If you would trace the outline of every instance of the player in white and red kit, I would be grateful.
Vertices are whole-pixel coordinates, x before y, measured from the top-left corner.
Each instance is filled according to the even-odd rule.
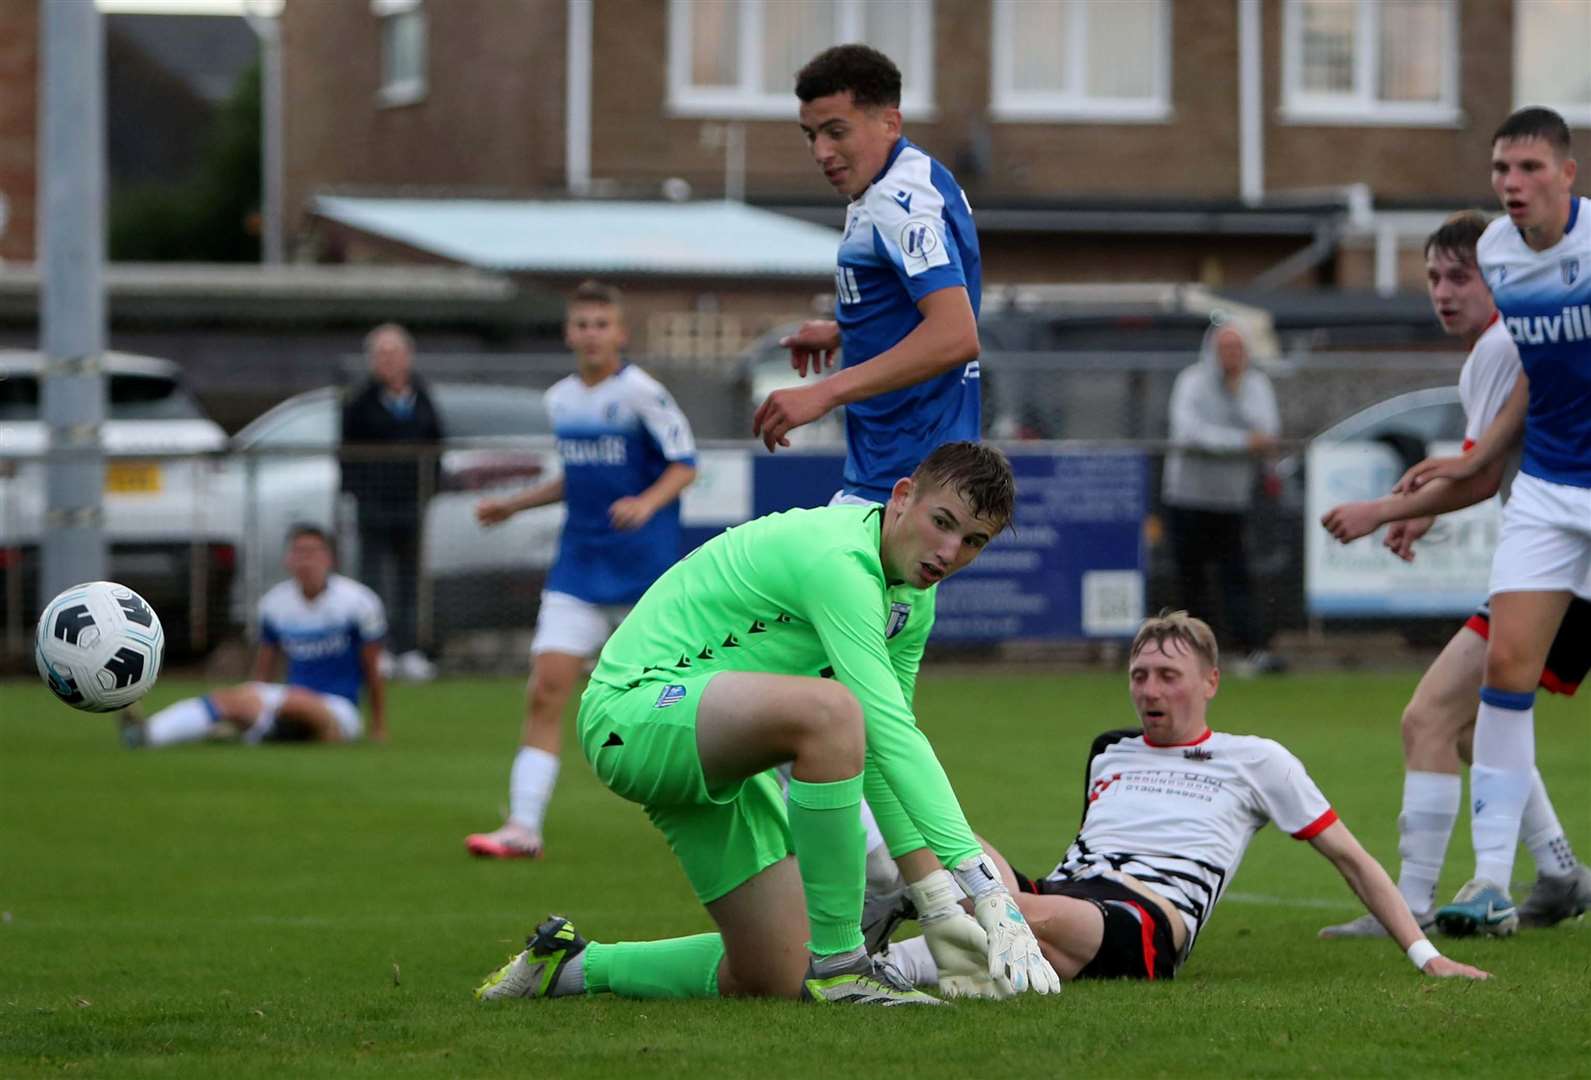
[[[1406,772],[1399,820],[1400,891],[1424,928],[1435,924],[1435,893],[1448,842],[1462,803],[1461,765],[1469,759],[1490,626],[1489,607],[1485,605],[1460,628],[1422,678],[1401,718]],[[1513,391],[1521,369],[1518,350],[1498,314],[1476,260],[1477,243],[1489,224],[1483,213],[1470,211],[1454,215],[1429,237],[1425,248],[1428,286],[1434,309],[1446,332],[1465,339],[1472,347],[1459,376],[1460,396],[1466,414],[1465,451],[1487,430]],[[1384,543],[1406,561],[1415,558],[1411,545],[1431,527],[1435,514],[1484,501],[1500,490],[1505,497],[1518,464],[1501,458],[1469,481],[1432,483],[1418,490],[1333,507],[1321,521],[1334,537],[1346,544],[1391,524]],[[1521,835],[1539,867],[1535,887],[1516,913],[1490,926],[1493,934],[1510,934],[1518,925],[1549,926],[1591,907],[1591,871],[1577,860],[1537,770],[1525,809]],[[1591,603],[1577,598],[1570,606],[1539,681],[1548,691],[1571,696],[1591,668]],[[1370,915],[1322,929],[1327,938],[1385,936],[1386,930]]]
[[[1142,730],[1111,732],[1095,741],[1087,772],[1088,792],[1082,825],[1064,857],[1045,879],[1030,882],[1001,862],[1019,906],[1061,978],[1171,978],[1185,959],[1232,880],[1253,837],[1268,821],[1312,845],[1333,863],[1367,908],[1382,921],[1419,970],[1429,975],[1486,978],[1486,973],[1442,956],[1424,937],[1392,881],[1343,824],[1297,758],[1271,739],[1211,731],[1205,712],[1220,686],[1214,635],[1202,621],[1177,611],[1146,620],[1133,641],[1129,670],[1130,693]],[[937,967],[922,938],[890,945],[886,960],[900,976],[920,984],[937,980]]]

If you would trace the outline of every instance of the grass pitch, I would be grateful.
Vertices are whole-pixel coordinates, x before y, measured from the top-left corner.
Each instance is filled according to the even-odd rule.
[[[1591,1068],[1591,924],[1569,924],[1509,940],[1440,943],[1498,976],[1484,985],[1421,979],[1389,942],[1317,942],[1316,928],[1355,915],[1358,905],[1326,860],[1271,828],[1260,834],[1192,959],[1174,984],[1070,984],[1059,998],[960,1004],[952,1010],[825,1010],[771,1002],[628,1002],[609,998],[479,1006],[469,992],[550,909],[570,914],[589,937],[653,937],[700,931],[708,922],[642,811],[601,790],[569,739],[544,862],[504,864],[469,860],[461,837],[498,824],[519,723],[522,681],[456,681],[393,689],[393,742],[344,748],[204,746],[134,754],[119,748],[111,720],[70,713],[32,681],[0,685],[0,1077],[665,1076],[969,1075],[1230,1076],[1586,1075]],[[1070,839],[1080,812],[1082,759],[1093,733],[1131,721],[1123,676],[934,676],[919,684],[918,709],[975,826],[1029,873],[1048,870]],[[1226,684],[1212,715],[1220,729],[1276,736],[1302,758],[1345,821],[1393,873],[1401,772],[1397,718],[1417,676],[1302,677]],[[1543,697],[1537,713],[1538,759],[1573,842],[1591,855],[1591,707]],[[1441,892],[1449,896],[1471,869],[1467,822],[1459,822]],[[154,707],[200,689],[173,680],[156,687]],[[1522,851],[1516,878],[1534,872]]]

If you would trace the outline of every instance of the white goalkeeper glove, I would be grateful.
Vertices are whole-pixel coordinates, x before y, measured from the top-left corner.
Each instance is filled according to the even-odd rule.
[[[938,988],[947,997],[999,998],[1005,996],[989,973],[988,938],[982,927],[961,908],[959,901],[962,894],[949,872],[940,869],[908,887],[909,893],[930,952],[938,969]]]
[[[993,864],[984,854],[964,861],[953,869],[956,880],[974,901],[974,917],[987,935],[988,973],[1005,993],[1019,993],[1030,989],[1041,994],[1057,993],[1061,988],[1060,979],[1042,953],[1037,941]]]

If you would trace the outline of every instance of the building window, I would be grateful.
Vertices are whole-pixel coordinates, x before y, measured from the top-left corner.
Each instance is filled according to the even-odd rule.
[[[797,106],[793,93],[795,72],[822,49],[840,42],[866,42],[888,55],[903,72],[902,110],[908,117],[925,118],[932,112],[933,0],[670,0],[668,34],[668,109],[676,115],[793,119]]]
[[[421,0],[370,0],[372,13],[379,19],[381,50],[381,82],[377,95],[379,104],[389,106],[405,105],[423,100],[426,90],[426,18]]]
[[[1170,118],[1170,0],[994,0],[992,51],[992,115],[999,120],[1063,120],[1149,122],[1164,121]]]
[[[1585,0],[1515,0],[1514,89],[1515,107],[1537,105],[1555,109],[1572,125],[1591,125],[1591,6]]]
[[[1458,5],[1451,0],[1288,0],[1284,9],[1283,116],[1289,121],[1309,123],[1377,123],[1407,125],[1449,125],[1458,123]]]

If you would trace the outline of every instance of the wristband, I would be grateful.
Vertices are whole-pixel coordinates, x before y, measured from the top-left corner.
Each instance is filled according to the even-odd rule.
[[[941,869],[908,886],[908,892],[917,911],[920,922],[930,922],[948,915],[960,914],[959,900],[960,890],[949,872]]]
[[[1003,893],[1007,891],[993,862],[985,855],[980,854],[963,861],[954,868],[953,873],[956,881],[970,898],[976,901],[991,893],[998,892]]]
[[[1441,955],[1438,949],[1425,938],[1421,938],[1413,943],[1406,951],[1407,956],[1417,969],[1423,972],[1429,962]]]

